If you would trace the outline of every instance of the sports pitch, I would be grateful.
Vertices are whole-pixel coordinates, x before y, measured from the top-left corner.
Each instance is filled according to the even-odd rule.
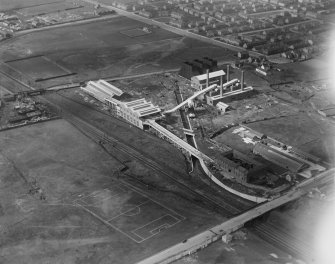
[[[151,199],[147,196],[123,184],[116,184],[108,188],[95,191],[90,194],[79,199],[75,200],[75,204],[83,208],[92,215],[114,229],[136,242],[140,243],[168,229],[186,219],[185,217],[177,213],[171,209]]]

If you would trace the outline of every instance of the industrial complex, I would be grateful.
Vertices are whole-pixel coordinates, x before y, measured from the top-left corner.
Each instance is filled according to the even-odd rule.
[[[167,264],[244,263],[329,264],[327,248],[322,241],[333,241],[329,236],[332,230],[332,208],[334,200],[335,158],[334,86],[333,74],[330,70],[335,42],[331,40],[335,2],[326,0],[252,0],[171,0],[167,1],[145,0],[59,0],[0,0],[0,263],[64,263]]]

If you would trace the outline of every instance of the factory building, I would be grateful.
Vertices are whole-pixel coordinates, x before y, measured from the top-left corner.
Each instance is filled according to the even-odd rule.
[[[291,156],[287,155],[284,153],[272,147],[262,143],[257,143],[253,149],[253,153],[261,156],[265,159],[275,164],[292,172],[297,173],[301,171],[308,166],[307,164]]]
[[[139,99],[135,100],[130,100],[131,96],[121,90],[113,85],[103,80],[97,81],[89,81],[85,87],[80,88],[87,93],[101,102],[107,105],[117,116],[121,117],[139,128],[143,129],[143,121],[148,118],[154,119],[161,116],[161,109],[149,102],[144,98]]]
[[[81,87],[82,90],[89,94],[93,97],[102,102],[107,98],[108,99],[109,99],[115,96],[121,96],[124,92],[113,85],[109,83],[104,80],[99,80],[97,81],[89,81],[85,87]]]
[[[185,78],[189,79],[193,76],[206,73],[207,69],[208,70],[212,72],[217,70],[218,65],[217,61],[211,58],[207,57],[203,57],[202,59],[196,59],[192,61],[188,61],[184,62],[181,66],[181,71],[180,69],[179,75]]]
[[[127,121],[140,128],[143,129],[143,122],[146,118],[150,118],[154,119],[154,117],[160,116],[161,109],[157,106],[156,106],[142,98],[143,99],[140,99],[128,102],[119,102],[118,107],[118,112],[117,110],[118,116],[119,116],[127,120]]]
[[[191,79],[191,86],[195,89],[199,91],[202,90],[207,87],[214,84],[220,85],[221,79],[224,75],[225,77],[225,73],[222,69],[218,71],[211,72],[207,75],[206,73],[201,75],[193,76]]]

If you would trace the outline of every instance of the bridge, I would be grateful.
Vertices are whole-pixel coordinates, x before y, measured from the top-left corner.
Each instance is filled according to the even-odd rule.
[[[176,111],[187,104],[194,99],[199,96],[217,88],[219,86],[215,84],[212,85],[200,91],[195,93],[195,94],[188,98],[186,100],[182,102],[178,105],[171,109],[164,112],[166,114],[171,113]],[[223,88],[233,85],[239,81],[238,79],[234,79],[222,85],[222,89]]]
[[[281,196],[268,202],[263,203],[247,211],[205,231],[181,242],[154,255],[136,263],[139,264],[165,264],[170,263],[195,252],[222,238],[226,235],[239,229],[246,223],[256,218],[261,215],[289,202],[295,200],[304,195],[319,184],[328,182],[334,180],[335,169],[333,167],[332,169],[325,171],[314,177],[306,180],[297,185],[296,188]]]
[[[149,119],[144,122],[144,125],[147,125],[154,129],[159,135],[161,137],[163,137],[180,148],[188,152],[192,155],[199,159],[201,159],[207,162],[211,163],[215,162],[212,159],[201,152],[174,134],[161,126],[154,121],[154,120]]]

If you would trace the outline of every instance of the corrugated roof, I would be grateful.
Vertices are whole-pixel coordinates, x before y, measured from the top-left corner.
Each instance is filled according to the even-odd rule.
[[[136,111],[139,111],[152,106],[152,105],[149,101],[149,103],[147,102],[145,103],[143,103],[143,104],[132,107],[131,108]]]
[[[129,107],[133,107],[137,105],[139,105],[147,102],[146,101],[144,98],[142,98],[137,100],[136,100],[125,103],[126,106]]]
[[[145,98],[143,98],[137,100],[125,103],[124,104],[125,106],[135,113],[140,117],[142,117],[156,113],[161,112],[161,110],[158,106],[154,106],[151,102],[146,101]]]
[[[153,106],[155,107],[152,107],[144,111],[140,111],[140,117],[141,117],[153,114],[153,113],[157,113],[161,111],[160,108]]]
[[[104,80],[102,80],[100,79],[97,83],[106,89],[111,92],[115,95],[119,96],[123,94],[123,91],[113,85],[109,83]]]

